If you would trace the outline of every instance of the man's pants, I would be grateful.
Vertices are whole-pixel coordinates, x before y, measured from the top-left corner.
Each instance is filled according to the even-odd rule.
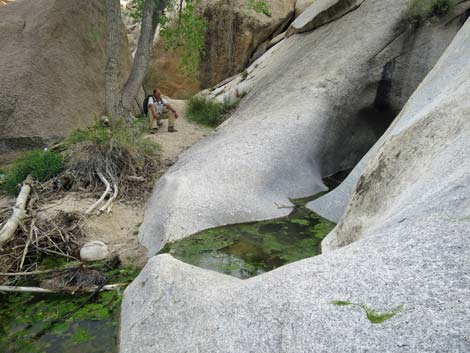
[[[158,127],[157,120],[168,119],[168,127],[174,127],[175,125],[175,119],[176,121],[174,114],[170,112],[158,113],[157,114],[157,119],[154,119],[151,111],[149,109],[148,116],[150,129],[157,129]]]

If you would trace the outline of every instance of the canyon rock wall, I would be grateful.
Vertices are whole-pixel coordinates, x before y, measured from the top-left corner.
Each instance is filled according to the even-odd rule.
[[[386,135],[374,148],[354,190],[352,201],[342,221],[326,240],[327,253],[291,264],[265,274],[243,281],[185,264],[165,254],[153,257],[139,276],[125,291],[122,309],[120,347],[122,353],[179,352],[233,353],[260,352],[401,352],[464,353],[470,351],[468,335],[470,283],[470,206],[468,196],[470,192],[470,162],[468,155],[470,148],[470,100],[470,19],[461,30],[432,70],[414,93]],[[368,0],[363,5],[369,16],[375,10],[380,16],[380,25],[391,12],[386,9],[388,1]],[[383,323],[372,323],[373,317],[379,313],[397,313]],[[335,305],[333,301],[349,301],[358,305]]]
[[[96,0],[83,2],[68,0],[18,0],[10,4],[0,7],[0,88],[0,149],[1,159],[7,159],[9,153],[35,148],[40,148],[67,135],[71,130],[91,124],[104,112],[104,83],[106,59],[105,51],[106,37],[104,2]],[[123,80],[130,70],[131,60],[123,28],[121,54],[121,71]]]

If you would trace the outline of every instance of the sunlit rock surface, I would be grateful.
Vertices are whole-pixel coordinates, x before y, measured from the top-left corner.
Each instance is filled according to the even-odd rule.
[[[399,25],[408,4],[406,0],[391,2],[375,0],[363,4],[356,10],[338,20],[309,33],[293,35],[274,46],[248,69],[248,77],[233,86],[232,81],[210,93],[218,99],[230,99],[245,88],[248,93],[232,117],[207,138],[186,151],[175,165],[158,181],[146,209],[145,219],[140,230],[139,239],[154,255],[167,240],[173,241],[205,229],[222,225],[280,217],[288,214],[289,199],[309,196],[326,190],[321,178],[354,166],[384,132],[406,99],[393,100],[382,88],[385,65],[400,53],[401,47],[388,50],[386,43],[392,42],[402,31]],[[382,110],[382,102],[389,104]],[[416,80],[409,80],[417,86]]]
[[[153,257],[137,279],[126,289],[122,310],[120,348],[122,353],[173,352],[267,352],[407,352],[464,353],[470,351],[468,324],[470,320],[470,204],[470,162],[468,156],[470,149],[470,102],[467,95],[470,89],[470,22],[467,22],[435,67],[413,95],[385,138],[380,141],[361,176],[350,206],[337,231],[330,236],[329,248],[352,243],[335,251],[294,263],[265,274],[244,281],[184,264],[167,255]],[[338,306],[331,303],[338,300],[354,302],[382,312],[388,312],[402,305],[401,312],[380,324],[373,324],[359,306]]]

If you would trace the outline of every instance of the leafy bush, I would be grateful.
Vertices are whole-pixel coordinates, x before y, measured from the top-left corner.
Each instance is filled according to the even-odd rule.
[[[4,181],[1,185],[4,190],[13,195],[17,193],[21,184],[26,178],[29,173],[31,176],[38,181],[44,181],[58,174],[63,168],[63,158],[61,154],[50,151],[34,150],[36,151],[27,152],[15,162],[11,168],[6,172],[6,176]]]
[[[215,127],[219,125],[227,119],[229,113],[238,106],[239,101],[232,103],[221,103],[202,97],[198,96],[194,96],[188,101],[186,113],[186,116],[189,120],[206,126]]]
[[[419,24],[429,18],[434,17],[438,17],[446,14],[455,4],[455,0],[413,0],[410,5],[408,9],[407,17],[408,21],[414,24]]]
[[[178,50],[181,56],[180,67],[187,76],[192,77],[196,75],[204,53],[205,43],[205,36],[209,21],[200,15],[197,9],[197,5],[198,1],[186,1],[186,6],[180,11],[178,22],[175,24],[170,23],[169,20],[162,17],[161,21],[162,25],[160,32],[160,36],[164,39],[164,44],[165,50]]]
[[[171,11],[159,16],[160,34],[161,38],[164,39],[164,48],[166,51],[173,50],[178,50],[180,55],[180,67],[188,77],[195,77],[204,52],[205,44],[205,36],[207,29],[207,21],[200,13],[198,9],[199,0],[186,0],[184,8],[179,8],[181,7],[173,0],[167,2],[167,9],[173,8],[178,11],[178,17],[177,21],[170,18]],[[129,15],[136,20],[141,20],[145,0],[134,0],[135,6]]]

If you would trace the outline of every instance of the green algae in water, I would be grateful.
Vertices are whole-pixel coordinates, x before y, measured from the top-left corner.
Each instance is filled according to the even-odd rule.
[[[295,207],[292,213],[287,217],[274,220],[232,225],[206,230],[177,242],[167,244],[160,253],[169,253],[176,258],[187,263],[203,268],[245,279],[274,269],[286,264],[319,254],[321,240],[334,228],[335,224],[321,217],[307,209],[305,205],[310,199],[294,200]]]
[[[77,352],[98,353],[109,353],[118,352],[118,326],[120,306],[122,298],[122,291],[105,291],[98,294],[84,305],[80,307],[88,299],[89,295],[30,294],[0,294],[0,352],[10,353],[44,353],[55,352],[73,353]],[[129,282],[137,276],[139,270],[131,268],[119,268],[106,272],[107,276],[114,282]]]

